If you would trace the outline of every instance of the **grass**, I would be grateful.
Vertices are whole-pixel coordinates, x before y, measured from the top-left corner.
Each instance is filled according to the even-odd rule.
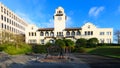
[[[32,50],[31,46],[28,45],[24,43],[20,43],[17,48],[16,48],[15,44],[11,43],[7,43],[0,45],[0,50],[5,52],[11,55],[24,54],[32,51]]]
[[[93,48],[85,48],[86,52],[89,54],[94,54],[106,56],[117,58],[120,58],[120,46],[99,46],[101,47]]]

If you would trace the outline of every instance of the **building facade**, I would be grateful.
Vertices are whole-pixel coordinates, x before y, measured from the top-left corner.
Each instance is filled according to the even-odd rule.
[[[98,38],[100,44],[101,43],[112,43],[113,39],[113,29],[111,28],[98,28],[93,24],[89,22],[85,24],[81,27],[75,28],[66,28],[66,21],[67,17],[65,13],[63,8],[62,7],[58,7],[55,11],[54,18],[53,16],[54,22],[54,28],[39,28],[34,25],[30,25],[27,27],[26,36],[26,43],[33,44],[44,44],[48,42],[52,42],[51,43],[55,41],[55,39],[64,39],[62,38],[70,39],[74,41],[75,41],[80,38],[86,38],[84,39],[95,38],[93,37]]]
[[[19,16],[16,14],[11,10],[7,7],[1,3],[0,4],[0,32],[4,32],[5,31],[15,34],[25,34],[25,30],[28,25],[28,23]]]

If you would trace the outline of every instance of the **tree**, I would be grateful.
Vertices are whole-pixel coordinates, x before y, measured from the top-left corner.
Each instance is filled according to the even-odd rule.
[[[70,50],[71,53],[72,48],[73,50],[75,45],[74,41],[73,41],[69,39],[65,39],[63,40],[65,43],[66,47],[66,51]]]
[[[24,43],[25,38],[23,34],[13,34],[11,38],[12,42],[15,43],[16,48],[18,48],[19,44]]]
[[[120,30],[116,30],[114,34],[115,34],[117,43],[120,44]]]
[[[55,46],[56,45],[64,49],[66,46],[65,47],[65,42],[63,40],[59,39],[58,38],[55,42]]]
[[[96,47],[99,42],[97,38],[89,38],[91,39],[87,40],[87,47]]]
[[[87,41],[86,39],[82,38],[78,39],[76,42],[76,46],[79,47],[86,47]]]

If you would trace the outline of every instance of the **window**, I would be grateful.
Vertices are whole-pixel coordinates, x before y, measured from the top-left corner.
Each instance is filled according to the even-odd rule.
[[[111,39],[106,39],[107,43],[111,43]]]
[[[11,18],[9,21],[10,25],[11,23]]]
[[[54,33],[52,32],[51,31],[50,36],[54,36]]]
[[[4,21],[6,22],[6,17],[4,17]]]
[[[88,31],[88,35],[91,35],[91,33],[92,32]]]
[[[71,34],[73,36],[75,36],[75,32],[73,30]]]
[[[88,25],[88,29],[90,29],[90,25]]]
[[[13,26],[13,22],[12,20],[12,24]]]
[[[85,35],[87,35],[87,31],[85,31]]]
[[[6,26],[5,24],[5,28],[6,30]]]
[[[49,33],[47,32],[44,34],[47,36],[49,36]]]
[[[1,24],[2,26],[3,29],[3,23]]]
[[[7,14],[8,16],[8,12],[7,10]]]
[[[6,14],[6,9],[4,9],[4,14]]]
[[[70,36],[70,32],[68,30],[66,33],[67,36]]]
[[[3,7],[1,5],[1,12],[3,12]]]
[[[32,36],[34,36],[34,33],[32,31]]]
[[[111,32],[108,32],[105,34],[110,35],[111,35]]]
[[[62,13],[62,11],[60,10],[58,11],[56,12],[58,13]]]
[[[63,36],[63,32],[58,32],[57,36],[58,35],[59,36]]]
[[[34,39],[30,40],[29,39],[29,43],[36,43],[36,40]]]
[[[77,33],[77,35],[81,35],[80,31],[77,31],[76,35]]]
[[[1,20],[3,20],[3,15],[1,15]]]
[[[40,36],[44,36],[44,33],[42,32],[40,32]]]
[[[100,35],[104,35],[104,32],[100,32]]]
[[[100,42],[103,43],[104,43],[104,39],[100,39]]]
[[[7,22],[8,24],[9,20],[7,17]]]
[[[91,35],[93,35],[93,31],[91,31]]]
[[[35,31],[34,36],[36,36],[36,32]]]
[[[29,33],[29,37],[31,35],[30,31]]]

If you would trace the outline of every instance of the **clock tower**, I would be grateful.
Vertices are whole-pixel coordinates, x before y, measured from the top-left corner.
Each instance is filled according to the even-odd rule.
[[[66,22],[65,24],[66,20],[66,16],[64,12],[64,9],[62,7],[58,7],[55,12],[54,17],[54,31],[55,35],[54,33],[55,37],[58,36],[63,36],[63,29],[64,31],[65,27]]]

